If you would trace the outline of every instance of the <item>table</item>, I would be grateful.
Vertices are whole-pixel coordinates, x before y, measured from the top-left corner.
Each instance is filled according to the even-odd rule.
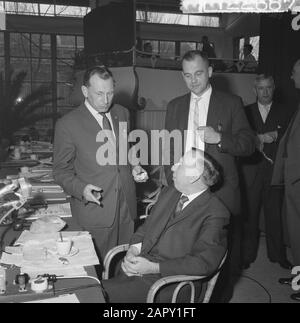
[[[105,302],[101,288],[98,285],[94,286],[96,284],[97,284],[96,280],[83,277],[85,278],[70,279],[58,280],[55,284],[56,291],[63,288],[74,288],[94,285],[91,287],[87,288],[83,288],[76,290],[70,292],[75,293],[80,302],[85,303],[103,303]],[[28,292],[22,293],[18,292],[19,287],[13,284],[14,279],[19,272],[19,268],[11,268],[11,267],[6,270],[7,280],[7,293],[4,295],[0,295],[0,303],[22,302],[40,299],[50,298],[54,296],[52,292],[48,293],[37,294],[31,291],[28,284]],[[21,232],[19,231],[15,231],[11,228],[5,236],[4,243],[5,246],[10,245],[18,238]],[[7,174],[18,174],[18,169],[9,168],[9,169],[2,168],[0,171],[0,178],[5,178]],[[71,218],[69,219],[64,219],[67,223],[67,230],[72,231],[77,231],[79,229]],[[96,271],[94,266],[86,267],[85,268],[89,276],[97,277]],[[6,227],[0,227],[0,236],[8,228]],[[65,290],[62,294],[67,294]]]
[[[75,293],[81,303],[103,303],[105,302],[101,288],[97,284],[96,280],[85,277],[82,278],[70,279],[66,279],[58,280],[55,284],[55,289],[58,290],[68,288],[76,288],[80,287],[80,289],[68,292],[69,291],[64,291],[57,293],[60,294]],[[18,286],[13,284],[15,279],[16,275],[20,273],[19,268],[15,267],[10,267],[6,270],[7,280],[7,292],[4,296],[0,295],[0,303],[21,302],[54,297],[52,292],[48,292],[40,294],[36,294],[30,290],[30,286],[28,284],[28,292],[24,293],[20,293],[18,290]],[[16,239],[21,233],[11,230],[10,230],[7,235],[5,240],[5,244],[8,245]],[[94,266],[84,267],[90,277],[97,277],[96,271]],[[0,235],[5,228],[1,226],[0,231]],[[85,286],[92,286],[86,289]],[[70,218],[69,222],[73,222]],[[72,223],[71,223],[70,227],[72,227]],[[51,275],[51,272],[47,273]]]

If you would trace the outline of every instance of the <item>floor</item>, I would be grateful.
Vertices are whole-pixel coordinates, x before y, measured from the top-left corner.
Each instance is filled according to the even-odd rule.
[[[266,252],[266,242],[264,237],[260,237],[260,245],[257,258],[250,268],[244,271],[240,279],[235,288],[233,297],[230,303],[299,303],[290,299],[290,295],[294,292],[290,286],[286,285],[280,285],[277,280],[281,277],[290,277],[291,275],[290,271],[282,268],[277,264],[272,263],[268,260]]]

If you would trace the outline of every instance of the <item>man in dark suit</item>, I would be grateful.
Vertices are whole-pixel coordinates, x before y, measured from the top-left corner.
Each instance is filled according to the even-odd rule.
[[[219,282],[228,283],[228,289],[223,286],[215,291],[227,296],[220,297],[220,301],[229,301],[233,291],[233,280],[240,270],[240,247],[241,219],[237,216],[240,211],[240,194],[238,174],[235,157],[251,155],[255,148],[255,138],[247,120],[243,107],[241,99],[234,95],[217,91],[211,87],[209,80],[212,75],[212,70],[206,54],[199,51],[190,51],[185,54],[182,61],[183,75],[184,80],[191,93],[174,99],[168,104],[166,117],[165,128],[170,132],[176,129],[180,130],[183,135],[187,130],[187,134],[184,138],[182,145],[187,151],[191,147],[196,147],[204,150],[216,160],[222,169],[224,179],[222,184],[215,188],[216,194],[233,215],[229,237],[229,254],[225,268],[231,278],[220,279]],[[178,155],[177,147],[171,141],[170,151],[165,150],[166,154],[170,155],[171,165],[174,161],[174,156]],[[166,177],[169,184],[173,181],[169,173],[171,166],[167,165],[165,169]]]
[[[252,262],[256,259],[259,243],[259,218],[261,207],[263,206],[265,222],[265,228],[267,247],[267,253],[271,262],[278,262],[284,269],[291,269],[291,265],[287,259],[286,254],[283,237],[283,224],[281,215],[283,191],[280,187],[275,188],[271,186],[271,181],[273,170],[273,161],[275,160],[278,144],[288,125],[288,116],[285,107],[273,101],[275,86],[273,77],[267,75],[261,74],[256,77],[254,84],[254,89],[257,96],[257,102],[246,107],[245,110],[248,120],[252,128],[257,135],[258,148],[252,155],[241,159],[241,167],[244,184],[242,188],[242,194],[245,194],[245,203],[243,206],[243,213],[245,216],[243,238],[243,258],[244,268],[248,268]]]
[[[173,275],[208,275],[213,273],[218,267],[226,251],[227,239],[227,232],[226,227],[229,221],[230,214],[224,205],[209,191],[209,187],[215,184],[218,179],[219,175],[211,159],[200,150],[189,150],[172,169],[175,188],[171,186],[165,188],[161,193],[158,200],[146,221],[133,236],[130,243],[130,247],[122,264],[122,271],[119,276],[108,280],[103,280],[103,286],[110,302],[145,302],[147,294],[152,284],[157,280],[163,277]],[[159,301],[164,302],[170,302],[170,291],[169,289],[159,296]]]
[[[286,207],[286,218],[293,262],[295,266],[300,266],[300,209],[300,166],[299,168],[300,160],[300,105],[299,105],[279,145],[276,158],[272,180],[272,185],[284,185],[285,194],[284,196]],[[294,63],[291,77],[295,84],[296,89],[300,92],[300,59]],[[278,281],[283,284],[292,284],[292,278],[283,278]],[[292,299],[300,301],[300,293],[291,294]]]
[[[119,139],[128,129],[123,129],[119,134],[119,126],[121,122],[129,124],[129,113],[124,107],[113,103],[114,91],[114,82],[112,72],[104,67],[95,66],[89,69],[84,73],[82,91],[86,101],[81,106],[57,121],[55,132],[53,173],[56,182],[62,186],[67,193],[71,195],[71,211],[79,229],[89,231],[93,237],[98,254],[103,258],[108,250],[117,245],[128,242],[133,232],[133,221],[136,217],[136,202],[135,187],[133,179],[140,181],[136,175],[142,171],[141,167],[137,166],[132,170],[130,165],[119,164]],[[123,151],[125,155],[127,162],[127,151]]]

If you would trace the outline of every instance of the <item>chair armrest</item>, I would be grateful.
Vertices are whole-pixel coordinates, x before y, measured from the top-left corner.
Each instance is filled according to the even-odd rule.
[[[109,279],[109,270],[110,264],[112,260],[118,253],[126,251],[129,249],[129,244],[122,244],[124,245],[120,245],[113,248],[106,254],[103,264],[104,268],[102,275],[102,279]]]
[[[175,303],[179,290],[184,286],[188,284],[191,286],[191,302],[194,302],[195,289],[194,286],[193,281],[199,280],[207,278],[207,276],[201,276],[179,275],[175,275],[173,276],[168,276],[160,279],[155,282],[151,287],[148,293],[147,298],[147,303],[153,303],[156,295],[160,288],[164,286],[165,285],[173,283],[180,283],[175,290],[172,297],[172,303]]]

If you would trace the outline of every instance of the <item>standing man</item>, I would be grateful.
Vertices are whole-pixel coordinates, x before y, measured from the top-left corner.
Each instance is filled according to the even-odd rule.
[[[136,215],[136,201],[135,186],[132,175],[137,179],[136,175],[142,171],[140,166],[135,167],[132,171],[129,165],[119,165],[117,158],[111,163],[103,165],[104,156],[99,155],[99,149],[105,142],[99,142],[99,135],[104,131],[107,135],[105,143],[114,156],[118,156],[119,122],[129,123],[129,113],[124,107],[113,103],[114,91],[114,83],[113,76],[110,70],[104,67],[97,66],[88,69],[83,76],[82,92],[85,98],[84,102],[80,107],[58,120],[55,131],[53,172],[55,180],[71,197],[71,208],[73,217],[81,230],[86,230],[91,233],[99,256],[103,259],[108,250],[119,244],[127,243],[133,232]]]
[[[279,146],[274,167],[272,182],[273,185],[284,185],[285,190],[286,216],[287,225],[291,249],[294,266],[300,266],[300,209],[300,158],[300,104],[289,125],[287,130],[280,143]],[[296,89],[300,92],[300,58],[294,64],[291,77],[295,84]],[[283,278],[278,281],[283,284],[291,284],[293,278]],[[300,293],[291,294],[292,299],[300,301]]]
[[[227,260],[227,274],[231,278],[222,278],[218,281],[228,282],[228,286],[220,286],[221,297],[217,300],[225,302],[230,300],[233,290],[233,277],[237,275],[240,269],[240,243],[241,223],[238,215],[240,211],[240,195],[238,174],[235,157],[250,155],[255,149],[255,139],[244,112],[241,98],[230,94],[217,91],[211,87],[209,80],[212,75],[212,68],[205,53],[196,50],[187,52],[182,59],[183,78],[188,88],[191,92],[183,96],[174,99],[168,104],[165,127],[169,132],[178,129],[183,133],[188,130],[186,140],[184,139],[183,146],[186,152],[192,147],[203,150],[215,159],[222,168],[223,178],[223,185],[215,188],[216,194],[234,216],[232,220],[229,237],[229,254]],[[170,175],[171,166],[166,165],[165,169],[166,177],[169,184],[173,181]],[[171,143],[170,150],[171,163],[174,163],[174,144]]]
[[[283,236],[282,219],[281,215],[283,192],[282,188],[278,187],[272,187],[271,182],[273,170],[273,161],[275,160],[278,144],[284,133],[288,124],[288,114],[282,105],[273,101],[275,86],[273,77],[265,74],[261,74],[256,77],[254,84],[254,89],[257,96],[257,102],[245,107],[245,111],[249,122],[252,128],[257,135],[258,149],[249,157],[241,158],[241,166],[244,183],[242,194],[245,194],[245,205],[242,211],[245,216],[243,240],[243,264],[245,269],[249,267],[251,263],[255,261],[258,249],[260,232],[259,229],[259,217],[262,206],[264,211],[267,248],[267,253],[271,262],[278,262],[284,269],[291,269],[291,265],[287,259]]]

